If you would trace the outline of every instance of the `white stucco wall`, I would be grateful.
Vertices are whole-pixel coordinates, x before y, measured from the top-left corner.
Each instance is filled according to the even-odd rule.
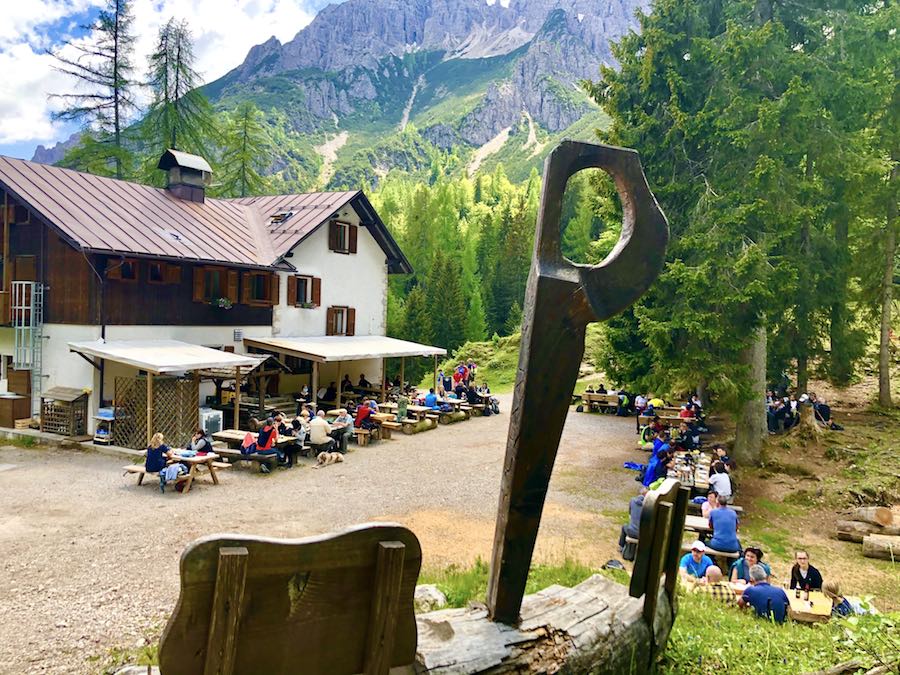
[[[385,253],[365,227],[358,227],[357,254],[343,254],[330,251],[328,247],[328,227],[327,222],[293,249],[293,256],[286,259],[297,269],[297,273],[280,273],[280,303],[275,309],[273,319],[273,334],[285,336],[323,336],[326,331],[326,309],[331,306],[346,306],[356,309],[355,335],[384,335],[386,330],[387,266]],[[287,306],[287,279],[294,274],[307,275],[321,278],[321,305],[313,310]],[[341,212],[340,220],[359,225],[359,218],[353,210],[347,206],[347,217]]]

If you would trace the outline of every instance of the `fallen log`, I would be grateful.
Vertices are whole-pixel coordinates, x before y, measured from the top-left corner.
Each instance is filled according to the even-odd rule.
[[[874,506],[860,507],[842,512],[850,520],[884,526],[890,526],[893,522],[893,515],[891,509],[886,507]]]
[[[860,669],[864,667],[861,661],[857,659],[853,659],[822,670],[812,671],[808,671],[802,675],[841,675],[848,672],[855,673]]]
[[[874,524],[851,520],[840,520],[836,522],[837,536],[839,540],[862,543],[864,537],[870,534],[879,534],[893,536],[900,535],[900,526],[892,526],[884,527]]]
[[[464,412],[460,411],[455,411],[451,412],[442,412],[439,417],[439,422],[442,424],[450,424],[469,419],[468,415]]]
[[[864,537],[862,544],[862,549],[863,555],[867,557],[891,560],[895,560],[900,559],[900,536],[892,536],[886,535],[872,534]]]
[[[415,669],[416,674],[449,673],[460,675],[539,672],[628,673],[638,674],[652,672],[651,654],[664,647],[672,621],[672,611],[665,592],[660,589],[655,621],[657,650],[651,648],[651,634],[641,614],[643,600],[629,597],[627,588],[595,574],[574,588],[551,586],[524,599],[519,622],[515,627],[489,621],[486,608],[446,609],[417,615],[418,642]]]
[[[436,427],[437,423],[427,418],[415,422],[407,420],[403,421],[403,433],[409,435],[432,429]]]

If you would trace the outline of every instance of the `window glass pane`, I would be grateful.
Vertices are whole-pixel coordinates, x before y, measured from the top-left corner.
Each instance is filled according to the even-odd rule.
[[[205,290],[204,297],[207,299],[214,299],[223,297],[221,283],[220,272],[217,270],[207,270],[204,272],[205,282]]]
[[[340,224],[337,228],[337,249],[342,251],[347,250],[348,246],[347,239],[347,225]]]
[[[308,292],[309,288],[308,279],[301,277],[297,279],[297,301],[301,303],[305,303],[309,302]]]
[[[151,263],[149,266],[149,280],[153,282],[163,282],[163,271],[162,264],[158,263]]]
[[[268,299],[268,294],[269,280],[265,275],[259,274],[255,274],[251,276],[252,286],[251,297],[255,300],[263,301]]]
[[[342,335],[345,333],[344,326],[344,321],[345,311],[341,308],[337,308],[334,313],[334,319],[335,323],[334,328],[334,333],[338,335]]]
[[[126,261],[122,263],[121,272],[121,277],[124,279],[128,279],[132,280],[137,278],[137,272],[136,265],[131,261]]]

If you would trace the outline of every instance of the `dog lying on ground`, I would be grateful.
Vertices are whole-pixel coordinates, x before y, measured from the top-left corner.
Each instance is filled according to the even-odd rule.
[[[344,461],[343,455],[338,452],[320,452],[317,457],[317,464],[313,468],[317,469],[335,463],[340,463]]]

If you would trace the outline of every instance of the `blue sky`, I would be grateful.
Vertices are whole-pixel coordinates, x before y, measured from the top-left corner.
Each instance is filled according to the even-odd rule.
[[[80,26],[91,22],[106,0],[8,0],[4,3],[4,19],[0,24],[0,129],[0,154],[30,159],[37,144],[49,145],[67,138],[77,128],[53,120],[53,111],[60,104],[47,96],[52,93],[67,93],[73,91],[74,83],[54,69],[54,60],[45,50],[63,48],[63,42],[88,38]],[[288,41],[311,20],[317,10],[328,4],[328,0],[134,0],[136,44],[135,64],[139,73],[143,73],[159,27],[171,17],[187,20],[194,34],[198,68],[207,81],[220,77],[241,62],[249,48],[266,40],[273,35],[283,42]]]

